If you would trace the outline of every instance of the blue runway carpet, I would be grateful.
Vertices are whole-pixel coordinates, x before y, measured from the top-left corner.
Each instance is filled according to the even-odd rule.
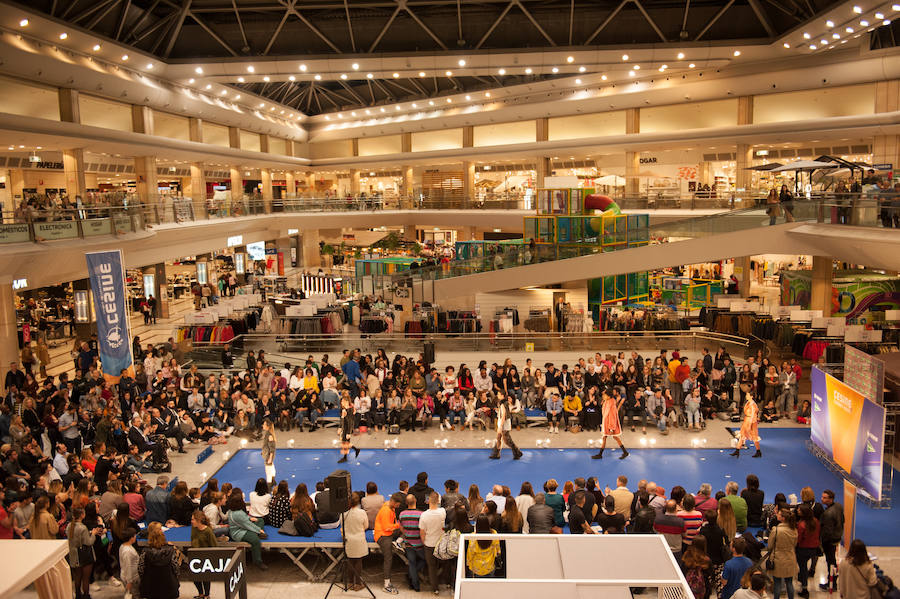
[[[744,487],[745,476],[752,472],[759,477],[769,503],[777,492],[800,494],[802,486],[811,485],[818,498],[824,488],[835,490],[839,501],[842,495],[842,479],[826,469],[804,446],[810,431],[799,429],[762,429],[763,458],[751,459],[752,451],[744,451],[739,459],[728,456],[729,449],[648,449],[630,448],[631,456],[619,461],[620,452],[607,450],[602,460],[589,459],[595,451],[587,449],[523,449],[525,454],[521,460],[513,462],[510,450],[504,449],[501,461],[488,460],[489,449],[363,449],[358,459],[351,458],[346,464],[337,464],[338,449],[278,449],[276,456],[277,479],[287,479],[292,491],[298,482],[306,482],[312,492],[315,484],[336,469],[343,468],[351,472],[353,489],[363,490],[367,481],[375,481],[383,495],[396,491],[400,479],[414,483],[418,472],[428,471],[430,485],[443,494],[443,482],[450,477],[459,481],[464,495],[471,483],[477,484],[484,496],[494,484],[505,484],[517,495],[522,481],[529,480],[537,493],[547,478],[555,478],[560,485],[579,476],[597,476],[601,486],[614,487],[617,475],[624,474],[629,478],[629,487],[634,489],[639,479],[653,480],[668,490],[678,484],[695,493],[702,482],[709,482],[716,492],[732,479]],[[900,546],[895,510],[874,510],[859,501],[856,535],[872,546]],[[213,475],[221,482],[230,482],[247,493],[253,490],[256,479],[265,475],[260,450],[240,450]]]

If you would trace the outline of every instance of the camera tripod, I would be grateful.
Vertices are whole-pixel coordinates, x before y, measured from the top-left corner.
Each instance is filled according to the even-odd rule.
[[[342,553],[331,575],[332,579],[324,598],[327,599],[332,589],[336,586],[346,593],[350,586],[349,582],[351,566],[346,555],[346,538],[344,528],[344,517],[345,511],[342,511],[340,516],[341,520],[341,525]],[[375,599],[375,595],[362,576],[360,575],[360,582],[373,599]]]

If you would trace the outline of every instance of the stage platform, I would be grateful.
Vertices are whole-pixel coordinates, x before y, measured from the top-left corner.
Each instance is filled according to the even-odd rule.
[[[418,472],[428,471],[430,485],[442,494],[444,481],[449,478],[459,481],[463,494],[473,482],[486,494],[493,484],[505,484],[517,495],[522,481],[529,480],[537,492],[547,478],[555,478],[560,485],[579,476],[597,476],[602,486],[614,487],[617,475],[624,474],[629,477],[629,488],[635,489],[638,479],[652,480],[667,489],[679,484],[694,493],[704,481],[710,483],[715,491],[723,488],[728,481],[735,480],[743,488],[746,475],[752,472],[759,477],[768,503],[777,492],[800,494],[802,486],[810,485],[819,497],[823,489],[830,488],[842,497],[842,481],[806,450],[804,443],[809,437],[809,428],[761,429],[763,458],[751,459],[752,451],[744,451],[739,459],[730,457],[726,449],[659,449],[629,448],[631,455],[625,460],[619,460],[619,450],[607,451],[603,460],[590,460],[593,449],[541,449],[522,447],[525,456],[516,462],[508,449],[504,449],[501,461],[488,460],[490,449],[363,449],[358,458],[338,465],[338,449],[278,449],[275,460],[277,478],[287,480],[292,490],[300,482],[305,482],[310,489],[334,470],[342,468],[351,472],[353,489],[363,490],[367,481],[377,482],[380,493],[386,496],[395,491],[401,479],[414,483]],[[877,510],[858,502],[857,536],[872,546],[900,546],[894,510]],[[259,449],[244,449],[237,452],[213,474],[221,483],[227,481],[249,493],[258,477],[265,476]],[[284,537],[298,542],[306,539],[296,537]]]

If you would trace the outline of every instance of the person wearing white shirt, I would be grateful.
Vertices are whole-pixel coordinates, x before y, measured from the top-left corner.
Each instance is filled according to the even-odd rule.
[[[256,483],[254,491],[249,494],[249,507],[248,512],[249,516],[256,518],[267,518],[269,511],[269,504],[272,497],[267,483],[264,478],[259,478]]]
[[[434,556],[435,547],[443,532],[446,516],[446,510],[440,506],[440,495],[433,491],[428,498],[429,509],[422,513],[419,520],[420,533],[424,546],[425,559],[428,570],[430,582],[433,590],[433,594],[437,595],[439,591],[440,564]]]
[[[522,483],[519,495],[515,499],[517,507],[520,513],[527,516],[528,509],[535,504],[534,493],[530,482],[526,481]],[[522,534],[529,534],[529,527],[527,517],[523,517],[523,525]]]
[[[322,387],[322,391],[320,397],[325,405],[329,407],[336,405],[339,399],[339,395],[337,391],[337,380],[330,371],[325,377],[321,379]]]
[[[501,514],[504,512],[505,508],[506,497],[502,495],[503,491],[502,486],[498,485],[494,485],[492,492],[487,494],[485,498],[485,502],[492,501],[497,505],[497,514]]]
[[[295,392],[304,387],[303,378],[303,374],[300,367],[296,367],[293,372],[288,378],[288,386],[290,390]]]
[[[487,372],[486,368],[480,368],[473,376],[473,383],[476,391],[483,391],[490,393],[493,386],[493,382],[491,377]]]
[[[68,453],[66,447],[63,443],[57,443],[57,452],[52,463],[53,467],[60,476],[63,477],[67,475],[69,471],[67,461]]]
[[[354,409],[356,421],[355,425],[357,428],[362,425],[367,426],[369,425],[369,413],[371,409],[371,399],[365,394],[365,390],[363,388],[363,394],[357,397],[354,401]]]

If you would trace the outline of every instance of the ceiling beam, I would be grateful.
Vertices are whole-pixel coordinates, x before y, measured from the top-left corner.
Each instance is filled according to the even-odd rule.
[[[284,12],[280,21],[275,30],[271,36],[262,54],[267,55],[280,34],[290,14],[290,8],[287,8]]]
[[[132,38],[137,30],[143,23],[149,15],[152,15],[154,10],[156,9],[160,2],[160,0],[154,0],[153,4],[151,5],[149,9],[145,10],[135,23],[131,26],[130,30],[123,39],[127,40],[128,39]]]
[[[292,13],[335,52],[339,54],[343,54],[342,50],[337,46],[316,27],[294,7],[291,8]]]
[[[747,0],[757,18],[770,37],[776,37],[777,33],[771,21],[762,6],[759,0]]]
[[[121,0],[115,0],[114,2],[108,5],[101,11],[97,12],[91,20],[87,23],[86,28],[88,29],[92,29],[98,25],[108,14],[112,12],[115,7],[120,4]]]
[[[357,51],[349,8],[348,0],[344,0],[344,5],[347,24],[352,50],[355,54]]]
[[[361,96],[356,93],[355,90],[343,81],[337,81],[356,101],[360,106],[366,105],[366,103]]]
[[[719,19],[730,7],[734,4],[735,0],[729,0],[712,18],[703,28],[694,39],[694,41],[698,41]]]
[[[614,18],[630,0],[622,0],[618,6],[614,9],[584,42],[584,45],[590,45],[594,38],[598,35],[605,29]]]
[[[184,23],[185,18],[189,15],[192,0],[182,0],[182,5],[175,22],[167,44],[163,53],[164,58],[168,58],[176,42]]]
[[[119,40],[125,24],[127,17],[129,11],[131,6],[131,0],[125,0],[120,16],[118,25],[116,29],[114,39]]]
[[[231,0],[232,6],[242,39],[244,44],[243,48],[249,51],[249,45],[248,41],[240,14],[235,0]]]
[[[475,46],[476,50],[480,48],[493,32],[498,25],[505,17],[514,5],[514,2],[509,2],[497,18],[492,24],[480,40]]]
[[[238,57],[240,55],[233,49],[210,27],[196,15],[190,12],[189,13],[190,17],[216,41],[234,57]]]
[[[404,6],[406,11],[410,16],[444,51],[448,50],[448,48],[426,24],[414,13],[408,5]]]
[[[388,29],[395,19],[397,15],[401,10],[399,6],[396,6],[393,12],[373,42],[368,51],[368,53],[372,53],[375,49]]]
[[[641,0],[632,0],[647,21],[655,31],[660,38],[663,43],[668,41],[665,35],[648,13],[641,2]]]
[[[525,15],[532,24],[537,28],[540,33],[548,42],[551,46],[556,47],[557,45],[555,41],[549,36],[543,28],[527,9],[526,9],[524,5],[520,0],[516,0],[516,3],[519,8]]]

